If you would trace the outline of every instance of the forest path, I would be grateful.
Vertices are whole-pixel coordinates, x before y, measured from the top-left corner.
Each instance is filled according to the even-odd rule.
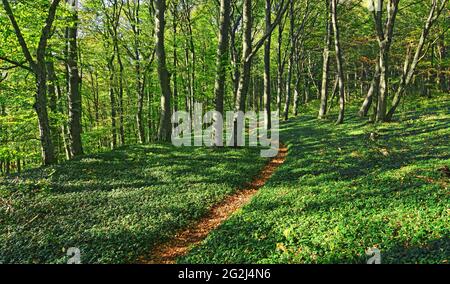
[[[218,227],[234,213],[248,203],[258,191],[271,177],[278,167],[282,165],[285,161],[288,151],[287,147],[281,143],[279,151],[277,156],[271,159],[255,178],[247,186],[228,197],[218,204],[212,207],[207,215],[187,228],[177,233],[171,240],[156,247],[152,250],[149,256],[144,256],[138,259],[138,263],[143,264],[175,264],[177,258],[186,255],[192,247],[203,241],[208,235],[212,231]]]

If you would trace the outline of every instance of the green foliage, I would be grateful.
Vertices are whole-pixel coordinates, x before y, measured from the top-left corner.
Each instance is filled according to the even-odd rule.
[[[150,253],[154,245],[161,243],[181,229],[203,216],[211,206],[219,202],[254,177],[264,163],[257,149],[243,149],[237,150],[227,149],[181,148],[161,144],[152,146],[134,146],[126,147],[107,153],[87,156],[76,161],[67,162],[57,166],[33,170],[21,175],[0,180],[0,260],[4,263],[64,263],[66,259],[66,249],[70,247],[80,247],[82,263],[114,263],[133,262],[140,256]]]
[[[381,250],[382,263],[446,263],[450,254],[450,228],[448,188],[449,179],[442,176],[438,169],[450,164],[449,129],[448,97],[442,95],[428,101],[417,99],[404,106],[401,121],[385,125],[373,125],[354,117],[349,118],[346,126],[335,126],[332,119],[319,123],[315,118],[317,107],[300,118],[283,125],[282,140],[289,146],[289,153],[286,161],[250,203],[228,220],[187,256],[180,259],[180,263],[362,263],[366,262],[365,249],[376,246]],[[368,138],[372,132],[379,134],[375,142]]]

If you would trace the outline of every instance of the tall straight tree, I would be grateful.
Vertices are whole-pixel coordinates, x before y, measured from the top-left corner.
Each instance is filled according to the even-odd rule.
[[[230,26],[231,0],[220,0],[220,27],[218,45],[216,59],[216,72],[214,92],[215,96],[215,110],[223,115],[224,109],[224,99],[226,76],[226,68],[228,59],[229,41],[229,34]]]
[[[289,46],[289,51],[288,70],[286,82],[286,98],[283,112],[284,120],[288,120],[289,114],[289,109],[291,101],[292,93],[292,77],[293,73],[294,61],[295,44],[296,40],[294,34],[295,21],[294,18],[294,1],[290,0],[289,23],[290,21],[289,36],[290,41]]]
[[[158,140],[168,142],[171,138],[171,92],[169,75],[166,63],[166,58],[164,34],[165,30],[165,22],[166,0],[154,0],[155,12],[155,31],[156,49],[157,68],[161,92],[161,106],[160,121],[158,133]]]
[[[344,75],[342,53],[340,42],[340,34],[338,21],[337,16],[337,10],[338,0],[331,0],[331,13],[332,23],[334,35],[334,41],[336,57],[337,72],[339,88],[339,104],[340,108],[338,118],[336,122],[337,124],[341,124],[344,122],[345,102],[345,94]]]
[[[70,10],[69,25],[66,29],[67,53],[66,51],[67,56],[66,61],[68,73],[68,94],[69,116],[69,146],[72,158],[83,154],[82,139],[81,140],[82,126],[81,120],[82,114],[82,100],[80,92],[80,79],[78,67],[78,48],[77,44],[78,22],[78,0],[67,0],[66,2]]]
[[[396,17],[398,13],[399,0],[388,0],[387,7],[387,19],[384,27],[382,22],[383,18],[383,8],[384,0],[372,0],[373,15],[376,29],[379,48],[379,58],[378,56],[380,70],[379,87],[379,91],[377,103],[377,111],[375,120],[378,122],[384,121],[386,116],[387,101],[388,97],[389,55],[390,49],[392,42]]]
[[[46,51],[56,13],[60,0],[53,0],[50,5],[48,14],[43,28],[42,29],[36,53],[36,59],[33,58],[12,10],[8,0],[2,0],[3,5],[7,15],[12,25],[23,54],[29,66],[18,63],[18,66],[24,67],[33,73],[35,77],[36,88],[34,108],[37,114],[39,127],[41,148],[41,153],[44,165],[49,165],[55,163],[57,160],[54,151],[54,146],[51,137],[51,133],[47,107],[47,76],[45,54],[46,56]]]
[[[216,112],[221,114],[223,118],[224,112],[224,99],[226,76],[226,68],[228,59],[229,49],[229,39],[231,5],[231,0],[220,0],[220,27],[218,45],[216,59],[216,72],[214,92],[215,98],[215,108]],[[219,125],[215,123],[215,143],[218,147],[222,145],[222,137],[221,135],[222,131],[217,126]],[[220,118],[214,116],[214,121],[218,121]]]
[[[266,129],[271,129],[271,82],[270,65],[271,61],[270,59],[271,39],[271,35],[269,35],[264,45],[264,102],[265,124]],[[271,11],[272,5],[271,0],[265,0],[265,30],[267,34],[271,29]]]
[[[143,72],[141,64],[141,45],[140,41],[141,31],[141,27],[140,10],[141,4],[139,0],[134,0],[128,1],[126,3],[125,15],[130,23],[131,29],[133,33],[132,48],[128,49],[128,53],[133,60],[136,82],[137,105],[136,122],[138,130],[138,139],[141,144],[145,143],[145,129],[143,116],[144,100],[144,87]]]
[[[332,35],[332,25],[330,17],[330,0],[326,0],[326,30],[325,43],[323,51],[323,61],[322,72],[321,93],[321,97],[319,113],[318,117],[321,119],[325,117],[327,109],[328,95],[329,80],[328,80],[330,65],[330,54]]]
[[[243,11],[242,15],[243,23],[242,54],[242,58],[239,83],[236,96],[235,109],[237,111],[245,111],[245,107],[246,97],[248,92],[250,79],[251,64],[252,42],[252,7],[251,0],[243,0]]]

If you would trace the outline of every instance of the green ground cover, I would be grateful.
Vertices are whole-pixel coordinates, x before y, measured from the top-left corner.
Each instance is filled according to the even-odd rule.
[[[6,263],[63,263],[67,260],[66,251],[68,247],[80,247],[83,263],[113,263],[134,262],[138,256],[148,253],[153,246],[165,240],[179,230],[205,214],[210,206],[218,202],[253,178],[266,161],[259,157],[260,151],[256,149],[238,149],[175,148],[170,145],[152,145],[127,147],[106,153],[87,156],[77,161],[72,161],[48,168],[29,171],[17,177],[0,180],[0,261]]]
[[[290,147],[287,160],[247,206],[234,215],[187,256],[178,261],[182,263],[365,263],[367,257],[365,253],[366,248],[375,246],[381,249],[382,263],[446,263],[450,257],[450,216],[449,179],[442,176],[438,169],[450,163],[450,101],[448,97],[442,96],[429,100],[412,100],[402,108],[396,122],[376,126],[355,116],[348,115],[345,125],[334,126],[334,117],[320,123],[316,119],[316,108],[304,109],[301,117],[283,125],[281,138]],[[372,132],[378,135],[375,141],[369,139]],[[354,108],[347,113],[357,113]]]

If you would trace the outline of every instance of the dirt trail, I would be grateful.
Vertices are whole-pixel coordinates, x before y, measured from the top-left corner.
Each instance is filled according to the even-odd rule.
[[[243,189],[228,197],[220,203],[211,208],[207,215],[188,228],[183,230],[176,234],[174,238],[163,244],[158,246],[150,253],[150,257],[141,257],[137,262],[143,264],[174,264],[177,258],[187,254],[192,246],[198,244],[207,237],[210,232],[215,229],[235,212],[249,202],[257,192],[268,180],[279,166],[284,163],[287,153],[287,148],[281,144],[278,155],[271,160],[253,180]]]

